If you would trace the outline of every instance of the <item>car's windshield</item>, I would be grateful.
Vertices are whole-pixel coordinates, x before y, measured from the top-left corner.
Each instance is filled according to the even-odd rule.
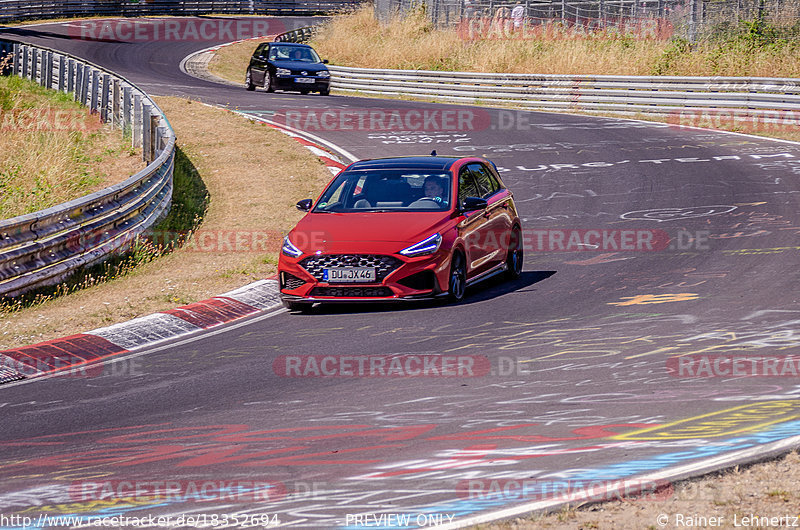
[[[451,178],[449,173],[415,170],[359,170],[344,172],[338,175],[325,191],[313,211],[318,212],[418,211],[440,211],[450,209]]]
[[[271,46],[269,57],[270,60],[287,60],[314,63],[322,62],[313,48],[288,44],[286,45],[275,45]]]

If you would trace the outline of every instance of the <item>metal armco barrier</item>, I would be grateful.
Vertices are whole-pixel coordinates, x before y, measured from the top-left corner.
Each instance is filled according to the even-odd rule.
[[[33,80],[46,87],[73,94],[75,100],[89,107],[104,122],[112,124],[131,136],[133,146],[142,148],[147,167],[123,182],[81,198],[44,210],[0,221],[0,296],[14,296],[36,287],[56,283],[84,266],[99,262],[113,253],[126,248],[168,211],[172,194],[172,180],[175,149],[175,135],[165,116],[150,97],[130,82],[98,66],[75,57],[48,49],[9,41],[0,41],[0,62],[10,55],[13,59],[12,74]]]
[[[274,42],[286,42],[301,43],[306,41],[313,36],[313,27],[303,27],[280,34],[274,38]]]
[[[331,74],[331,87],[341,91],[356,91],[385,95],[410,95],[433,99],[467,103],[481,102],[509,104],[534,109],[654,114],[663,115],[677,114],[687,110],[718,110],[747,111],[748,115],[755,116],[800,110],[800,79],[784,78],[698,77],[510,74],[401,70],[390,70],[329,66]]]
[[[158,15],[244,14],[271,15],[303,15],[326,14],[356,7],[363,0],[230,0],[226,1],[140,0],[90,0],[86,1],[62,0],[54,2],[53,0],[0,0],[0,22],[60,17],[66,18],[88,16],[117,16],[134,17]]]

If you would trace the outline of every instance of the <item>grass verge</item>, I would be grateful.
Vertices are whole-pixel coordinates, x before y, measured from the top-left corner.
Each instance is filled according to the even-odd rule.
[[[0,309],[0,349],[7,349],[97,328],[210,297],[273,274],[276,267],[281,234],[290,229],[302,215],[293,205],[300,199],[315,196],[330,179],[330,173],[323,164],[296,141],[264,125],[248,121],[227,111],[178,98],[156,98],[159,105],[169,117],[179,139],[180,152],[176,160],[175,201],[171,214],[156,230],[153,242],[141,245],[127,256],[89,272],[70,287]],[[169,254],[163,248],[179,238],[187,243]]]
[[[130,147],[130,141],[123,138],[120,132],[109,125],[101,124],[98,117],[74,101],[70,95],[46,89],[29,80],[11,76],[0,78],[0,220],[44,209],[82,196],[123,180],[144,167],[140,153]]]

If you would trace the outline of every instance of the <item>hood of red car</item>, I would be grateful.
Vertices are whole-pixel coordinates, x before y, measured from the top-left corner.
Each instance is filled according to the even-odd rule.
[[[289,234],[292,243],[305,253],[312,253],[316,251],[329,252],[396,252],[442,230],[448,222],[452,222],[450,212],[366,212],[362,213],[308,213]]]

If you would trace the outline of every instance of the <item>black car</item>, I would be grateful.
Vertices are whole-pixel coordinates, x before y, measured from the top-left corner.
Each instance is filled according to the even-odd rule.
[[[268,93],[276,89],[299,91],[304,94],[315,91],[323,95],[329,95],[330,74],[326,66],[327,60],[323,62],[312,47],[304,44],[280,42],[260,43],[252,57],[246,75],[246,84],[247,90],[255,90],[256,86],[262,86]]]

